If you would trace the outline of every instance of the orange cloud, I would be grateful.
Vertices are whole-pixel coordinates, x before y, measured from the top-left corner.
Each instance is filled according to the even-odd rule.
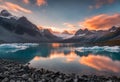
[[[52,52],[50,55],[50,57],[51,59],[56,58],[65,58],[65,62],[69,63],[68,62],[78,61],[78,60],[80,57],[73,51],[69,53],[65,55],[65,54],[61,52],[62,53],[58,52]]]
[[[120,14],[106,15],[108,14],[103,14],[95,16],[94,16],[85,20],[86,21],[80,22],[80,26],[81,25],[91,30],[105,30],[111,28],[112,26],[119,25],[120,23]]]
[[[44,5],[47,3],[46,0],[37,0],[37,3],[35,3],[39,6]]]
[[[47,3],[46,0],[37,0],[35,1],[36,5],[41,6],[46,4]],[[32,3],[30,0],[23,0],[24,3],[27,4],[31,2]]]
[[[0,8],[10,10],[16,12],[21,12],[28,13],[32,13],[32,11],[22,7],[16,4],[10,2],[6,2],[2,5],[0,5]]]
[[[108,4],[112,4],[115,0],[96,0],[96,4],[94,5],[90,5],[89,8],[92,9],[96,8],[97,9],[103,6],[104,5]]]
[[[65,23],[62,25],[64,25],[68,27],[73,28],[77,27],[77,26],[69,23]]]
[[[79,61],[80,63],[91,67],[101,71],[107,70],[115,72],[120,72],[120,62],[118,61],[113,61],[113,60],[109,58],[104,56],[100,56],[98,54],[97,56],[90,54],[92,55],[90,55],[86,57],[84,56],[85,57],[81,57],[81,59]]]
[[[38,27],[40,30],[44,29],[48,29],[52,32],[55,33],[59,33],[57,34],[62,33],[65,31],[69,32],[71,34],[76,34],[74,33],[78,30],[75,28],[67,28],[67,31],[66,28],[62,28],[53,26],[44,26],[38,25]],[[76,26],[77,26],[77,25],[76,24]]]
[[[44,58],[46,57],[40,57],[38,56],[34,57],[32,61],[48,60],[55,59],[60,58],[58,59],[63,58],[64,60],[64,62],[68,63],[76,61],[77,61],[81,58],[74,52],[71,52],[65,55],[63,52],[51,52],[51,55],[50,53],[49,57]],[[62,61],[63,61],[63,60],[62,59]]]
[[[52,43],[52,47],[55,48],[59,48],[61,46],[60,43]]]
[[[8,7],[7,7],[4,5],[0,5],[0,8],[3,9],[9,10]]]
[[[28,4],[29,2],[29,0],[23,0],[24,3]]]

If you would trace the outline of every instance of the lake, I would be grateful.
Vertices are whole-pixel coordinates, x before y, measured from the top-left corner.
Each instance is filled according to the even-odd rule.
[[[29,62],[30,63],[30,67],[41,68],[49,69],[50,70],[55,71],[59,71],[65,73],[73,73],[81,75],[85,74],[86,75],[90,75],[94,74],[99,75],[120,75],[120,47],[118,46],[81,46],[80,44],[68,43],[61,44],[57,43],[38,44],[30,43],[23,44],[21,43],[19,44],[16,43],[12,44],[0,44],[0,58],[2,59],[6,59],[23,63],[25,64]]]

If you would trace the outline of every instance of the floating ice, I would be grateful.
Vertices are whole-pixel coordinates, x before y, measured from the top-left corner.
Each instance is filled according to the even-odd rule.
[[[0,52],[7,52],[5,53],[11,52],[15,52],[20,50],[24,50],[30,47],[33,47],[38,45],[40,44],[32,43],[14,43],[10,44],[0,44]]]
[[[91,47],[81,47],[75,48],[76,51],[83,52],[90,51],[97,52],[101,51],[114,52],[118,52],[116,53],[120,52],[120,47],[118,46],[95,46]]]

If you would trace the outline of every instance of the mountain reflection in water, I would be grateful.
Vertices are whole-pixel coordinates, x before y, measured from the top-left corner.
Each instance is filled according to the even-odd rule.
[[[54,43],[52,44],[40,44],[36,45],[32,44],[15,44],[7,45],[9,44],[0,45],[0,58],[12,60],[19,62],[27,63],[30,62],[30,66],[33,67],[40,68],[44,68],[55,71],[60,71],[65,73],[69,73],[86,74],[103,74],[103,75],[107,74],[111,75],[110,74],[120,75],[120,50],[119,46],[115,46],[111,47],[107,46],[99,47],[101,46],[85,47],[77,46],[73,44],[64,44]]]

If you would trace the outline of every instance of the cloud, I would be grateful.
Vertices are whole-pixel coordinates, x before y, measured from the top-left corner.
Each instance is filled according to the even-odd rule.
[[[10,2],[6,2],[2,5],[0,5],[0,8],[10,10],[16,12],[21,12],[28,13],[32,13],[32,11],[22,7],[16,4]]]
[[[62,60],[62,62],[69,63],[77,61],[79,61],[77,60],[81,58],[74,52],[70,52],[66,54],[62,52],[51,52],[48,58],[47,56],[46,58],[44,57],[37,56],[34,58],[33,59],[31,62],[40,61],[44,60],[51,61],[49,60],[53,59],[51,60],[56,59],[58,58],[61,59],[61,58],[65,60]],[[56,46],[55,47],[59,45],[57,44],[52,44],[52,47]],[[60,61],[61,61],[61,60],[60,59]]]
[[[69,23],[65,23],[62,25],[64,25],[68,27],[73,28],[77,27],[77,26]]]
[[[46,4],[46,0],[37,0],[37,4],[38,6],[45,5]]]
[[[120,23],[120,14],[106,15],[108,14],[103,14],[95,16],[94,16],[90,18],[86,19],[84,20],[86,21],[80,22],[80,26],[81,25],[91,30],[106,30],[112,27],[112,26],[119,25]]]
[[[32,3],[37,5],[40,6],[47,4],[47,1],[45,0],[23,0],[23,1],[25,4]]]
[[[24,3],[27,4],[29,3],[29,0],[23,0]]]
[[[59,28],[52,26],[38,26],[38,28],[42,30],[43,29],[48,29],[53,32],[61,32],[63,31]]]
[[[103,6],[103,5],[110,4],[114,3],[116,1],[114,0],[96,0],[96,3],[94,5],[90,5],[89,8],[92,9],[96,8],[97,9]]]
[[[97,55],[97,56],[90,54],[92,55],[90,55],[86,57],[85,56],[81,57],[80,61],[79,62],[84,65],[86,65],[101,71],[107,70],[115,72],[120,72],[120,61],[114,61],[108,57],[102,56]]]

